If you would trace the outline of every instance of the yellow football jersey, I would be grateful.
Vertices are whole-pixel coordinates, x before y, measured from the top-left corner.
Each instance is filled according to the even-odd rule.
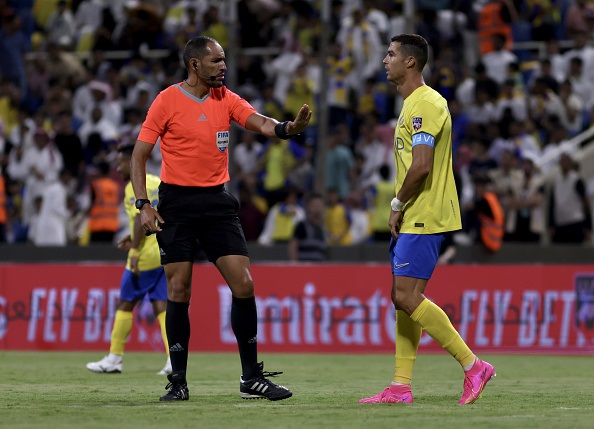
[[[155,233],[147,237],[143,236],[138,249],[138,266],[140,271],[152,270],[161,266],[159,248]],[[140,213],[135,207],[135,197],[131,181],[125,187],[124,207],[128,216],[131,237],[134,237],[134,219]],[[150,201],[152,206],[156,208],[158,201],[158,187],[160,183],[160,178],[154,175],[147,174],[146,179],[146,184],[147,196]],[[128,258],[126,268],[130,270],[130,258]]]
[[[329,235],[333,236],[342,237],[341,242],[331,244],[346,245],[352,245],[352,236],[350,232],[350,228],[351,220],[348,212],[343,204],[337,204],[332,207],[326,207],[325,212],[325,226]]]
[[[400,189],[412,162],[412,148],[418,144],[426,144],[433,147],[433,166],[418,195],[405,203],[403,221],[400,232],[416,234],[430,234],[457,230],[461,228],[460,208],[453,173],[452,158],[451,119],[446,100],[436,91],[425,84],[418,88],[406,98],[395,130],[394,149],[397,173],[395,183],[396,194]]]

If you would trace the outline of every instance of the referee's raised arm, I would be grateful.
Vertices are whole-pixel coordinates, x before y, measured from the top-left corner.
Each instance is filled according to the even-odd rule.
[[[304,104],[300,109],[294,121],[279,122],[272,118],[267,117],[258,113],[255,113],[249,116],[246,121],[246,129],[262,134],[268,137],[278,137],[286,140],[289,136],[301,133],[307,126],[311,118],[312,112],[307,104]]]

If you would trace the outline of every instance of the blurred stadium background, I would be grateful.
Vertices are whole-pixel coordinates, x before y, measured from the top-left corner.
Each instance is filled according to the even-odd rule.
[[[419,405],[403,411],[397,423],[433,428],[436,418],[446,427],[589,427],[593,384],[586,360],[594,353],[594,253],[591,208],[594,201],[594,1],[572,0],[2,0],[0,6],[0,358],[2,362],[3,418],[9,426],[102,427],[129,416],[130,404],[138,409],[137,423],[147,427],[165,424],[160,409],[144,408],[160,391],[162,379],[146,380],[145,373],[162,362],[159,329],[148,304],[139,307],[126,351],[132,354],[122,381],[132,387],[133,395],[112,379],[99,380],[85,370],[83,364],[107,348],[125,255],[113,243],[128,233],[123,208],[105,242],[91,241],[87,215],[94,202],[90,184],[100,176],[125,185],[115,170],[115,147],[134,142],[151,101],[160,90],[185,78],[179,54],[188,38],[202,33],[216,38],[226,50],[228,65],[226,84],[263,113],[278,119],[292,118],[304,102],[316,112],[309,129],[291,141],[281,142],[233,128],[229,188],[241,201],[240,215],[249,243],[260,311],[259,332],[262,354],[278,353],[274,359],[286,371],[286,384],[307,395],[296,395],[294,409],[270,408],[276,420],[262,422],[254,404],[235,409],[236,396],[229,396],[232,354],[212,355],[236,350],[228,319],[229,292],[215,269],[196,254],[191,345],[196,372],[217,362],[213,371],[191,386],[200,401],[204,427],[218,427],[224,413],[227,427],[243,427],[248,422],[267,427],[331,427],[392,426],[393,413],[385,409],[362,413],[350,405],[374,383],[390,377],[394,315],[390,304],[385,212],[393,178],[392,139],[402,100],[385,78],[382,62],[391,36],[404,32],[421,33],[432,47],[424,79],[448,99],[453,122],[454,165],[464,217],[463,230],[451,236],[427,293],[443,307],[470,346],[479,354],[488,353],[501,372],[490,399],[481,401],[482,416],[452,410],[448,401],[459,394],[446,358],[421,357]],[[327,237],[321,262],[305,263],[288,256],[295,225],[305,217],[304,202],[314,191],[324,196]],[[477,185],[487,183],[505,212],[503,247],[494,251],[481,242]],[[429,337],[423,336],[421,354],[443,353]],[[154,151],[149,171],[159,174],[159,151]],[[178,423],[195,415],[179,412]],[[435,382],[444,387],[443,396],[434,389]]]
[[[389,296],[390,275],[387,259],[386,221],[381,217],[389,202],[382,191],[393,179],[392,138],[402,100],[385,78],[382,62],[391,36],[407,31],[423,35],[432,47],[424,79],[448,99],[452,115],[455,169],[464,216],[464,229],[453,235],[428,290],[428,296],[442,306],[473,349],[480,353],[590,355],[594,353],[594,255],[591,208],[594,201],[594,2],[583,0],[220,0],[167,1],[155,0],[5,0],[0,2],[0,345],[2,358],[11,356],[8,351],[99,351],[107,348],[125,254],[115,248],[114,241],[128,233],[123,209],[107,242],[91,241],[87,213],[94,203],[90,184],[99,177],[107,177],[124,187],[115,169],[115,147],[134,142],[151,101],[160,90],[185,78],[179,52],[189,37],[202,34],[214,37],[225,47],[228,60],[227,85],[265,114],[279,119],[292,118],[304,102],[316,113],[309,129],[291,141],[268,140],[233,127],[229,190],[241,200],[240,216],[249,242],[260,311],[260,340],[263,352],[393,353],[393,316]],[[223,352],[236,350],[228,322],[229,293],[218,273],[197,253],[194,278],[192,351]],[[304,200],[314,192],[324,195],[327,238],[323,260],[312,264],[290,259],[288,249],[295,225],[305,217]],[[487,182],[505,212],[505,235],[501,249],[490,251],[481,240],[476,184]],[[126,351],[160,351],[159,329],[148,306],[141,306]],[[424,336],[420,352],[440,352],[432,340]],[[149,170],[157,175],[160,169],[159,151],[154,151]]]

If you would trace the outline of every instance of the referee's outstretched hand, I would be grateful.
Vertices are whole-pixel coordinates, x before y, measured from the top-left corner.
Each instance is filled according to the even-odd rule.
[[[294,121],[290,121],[287,126],[287,133],[290,135],[298,134],[302,132],[307,126],[312,116],[312,112],[307,104],[304,104],[300,109]]]

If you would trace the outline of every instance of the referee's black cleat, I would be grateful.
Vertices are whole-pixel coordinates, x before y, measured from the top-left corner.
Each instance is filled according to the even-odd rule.
[[[278,385],[270,381],[267,377],[272,377],[283,373],[281,372],[263,372],[263,362],[255,363],[254,377],[248,380],[243,381],[243,377],[240,377],[240,396],[244,399],[252,399],[265,398],[272,401],[282,400],[292,396],[292,392],[287,388],[281,385]]]
[[[185,371],[181,370],[167,375],[169,382],[165,388],[168,392],[164,395],[160,397],[160,401],[183,401],[189,399],[189,393],[185,377]]]

